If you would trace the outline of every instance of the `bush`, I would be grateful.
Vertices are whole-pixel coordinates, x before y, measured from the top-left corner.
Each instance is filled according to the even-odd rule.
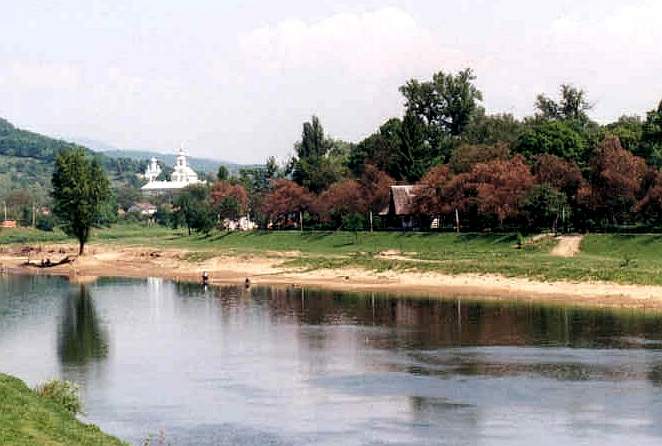
[[[55,224],[55,218],[51,215],[39,215],[36,220],[36,228],[40,230],[50,232],[54,230]]]
[[[69,381],[63,381],[55,379],[51,380],[39,385],[34,389],[37,394],[42,397],[53,401],[61,406],[72,415],[82,413],[82,404],[79,392],[79,386]]]

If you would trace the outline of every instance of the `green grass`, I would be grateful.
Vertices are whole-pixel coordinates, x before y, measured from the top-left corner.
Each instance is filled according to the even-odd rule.
[[[95,425],[86,425],[78,421],[61,406],[54,402],[38,396],[35,392],[29,389],[22,381],[6,375],[0,374],[0,444],[4,446],[31,446],[35,445],[58,446],[80,445],[101,446],[107,445],[112,446],[126,445],[119,440],[103,433]]]
[[[96,231],[92,243],[150,246],[156,248],[176,248],[188,250],[187,259],[193,262],[201,261],[216,255],[248,254],[269,255],[270,251],[298,251],[303,255],[290,261],[289,265],[308,269],[350,267],[361,267],[377,271],[394,270],[434,271],[451,274],[468,273],[490,273],[544,280],[571,280],[576,281],[597,280],[650,285],[662,285],[662,235],[591,234],[585,237],[580,254],[572,258],[559,258],[548,254],[556,242],[552,240],[542,240],[517,250],[518,235],[512,234],[399,233],[395,232],[359,233],[358,240],[352,232],[303,232],[291,231],[228,233],[213,232],[209,236],[197,235],[188,236],[184,230],[173,230],[157,226],[117,225],[112,228]],[[62,234],[21,229],[0,231],[0,243],[21,243],[59,241],[65,239]],[[407,259],[387,259],[377,254],[385,251],[395,251]]]

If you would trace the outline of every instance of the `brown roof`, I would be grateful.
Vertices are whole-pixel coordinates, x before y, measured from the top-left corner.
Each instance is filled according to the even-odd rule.
[[[388,214],[392,215],[401,216],[412,215],[413,213],[414,200],[421,188],[421,186],[415,185],[395,185],[390,187],[390,196]]]

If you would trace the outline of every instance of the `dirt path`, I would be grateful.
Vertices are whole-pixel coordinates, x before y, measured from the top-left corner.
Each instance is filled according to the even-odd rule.
[[[580,251],[581,242],[584,236],[582,235],[573,235],[569,236],[563,236],[559,237],[558,243],[551,252],[551,255],[555,256],[564,257],[573,257],[579,253]]]

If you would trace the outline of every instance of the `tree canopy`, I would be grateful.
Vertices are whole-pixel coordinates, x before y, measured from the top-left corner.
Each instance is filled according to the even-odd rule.
[[[61,221],[64,232],[77,238],[79,242],[79,254],[83,256],[84,246],[89,239],[91,228],[98,224],[103,217],[104,207],[111,198],[109,182],[103,170],[96,159],[92,159],[81,149],[69,149],[59,153],[55,161],[55,168],[52,179],[52,196],[54,204],[53,212]]]

